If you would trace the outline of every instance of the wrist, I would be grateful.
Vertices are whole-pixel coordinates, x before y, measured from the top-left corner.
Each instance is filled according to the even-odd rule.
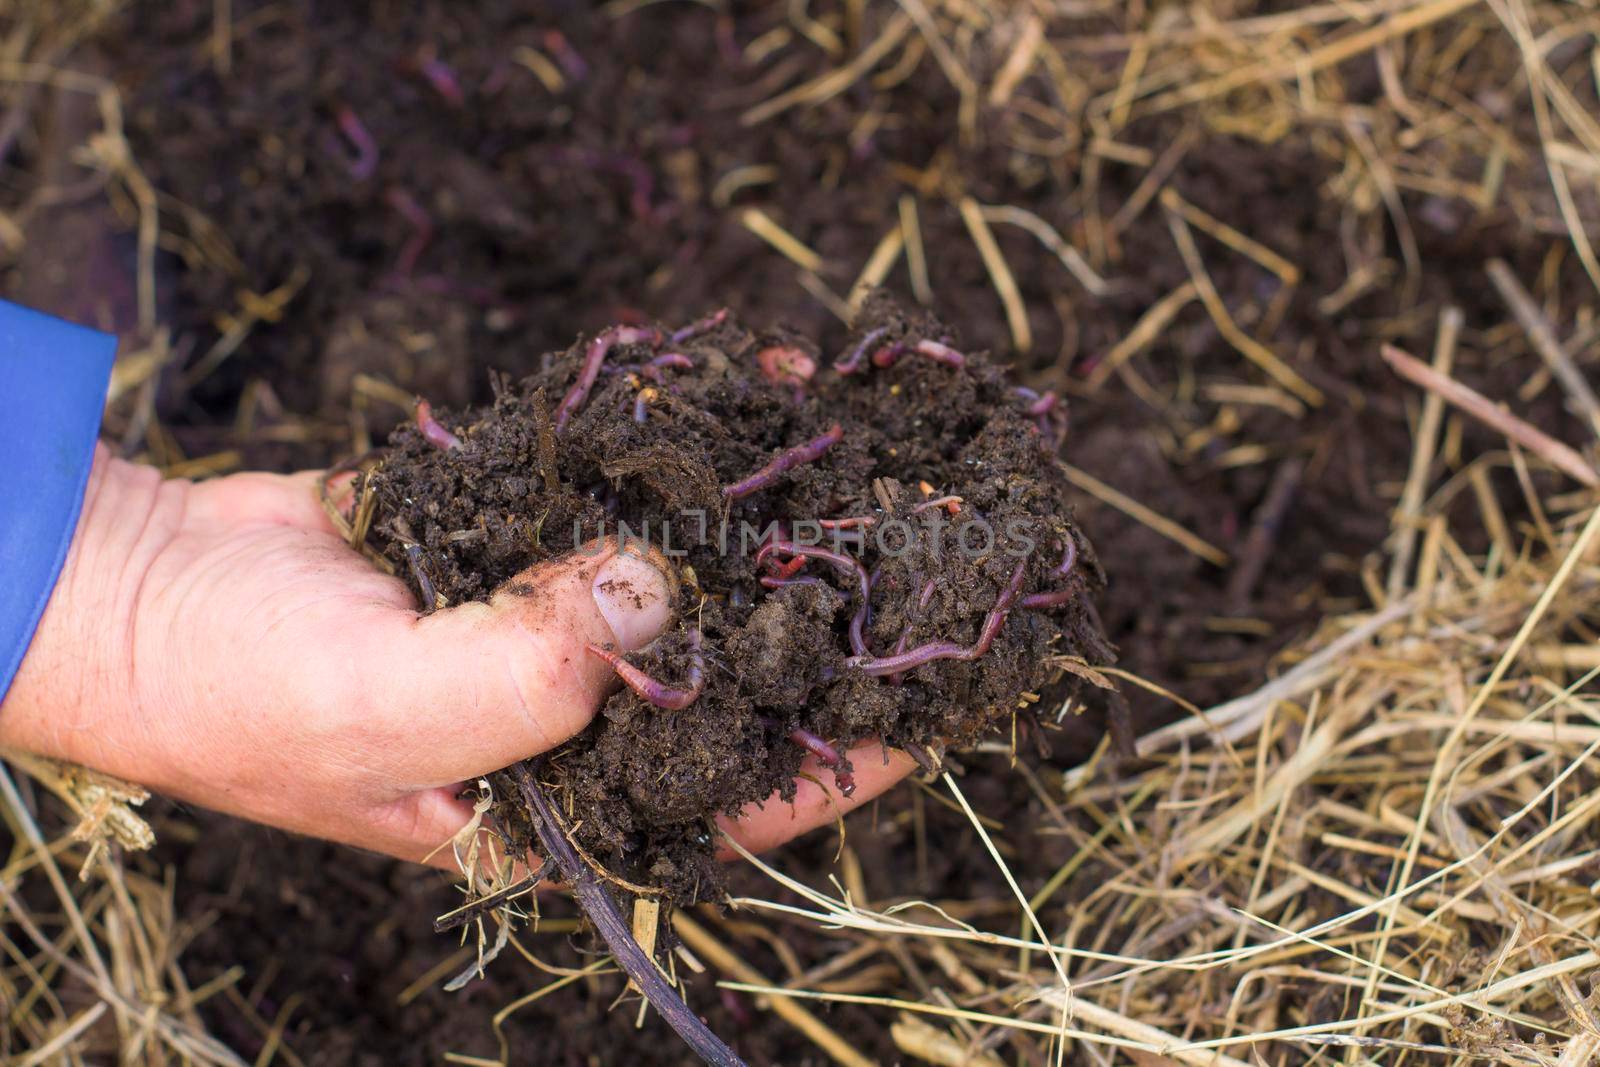
[[[60,575],[12,685],[0,709],[0,743],[138,779],[145,774],[137,735],[141,722],[135,620],[140,600],[149,593],[146,580],[157,559],[171,546],[181,524],[190,485],[183,481],[165,482],[155,469],[115,458],[98,444],[73,539]]]

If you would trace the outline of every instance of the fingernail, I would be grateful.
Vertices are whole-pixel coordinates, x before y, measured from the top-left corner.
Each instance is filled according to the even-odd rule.
[[[592,592],[597,608],[607,623],[619,648],[625,651],[636,650],[651,642],[663,632],[671,618],[671,598],[668,578],[655,565],[638,555],[624,551],[613,556],[601,566],[594,579]]]

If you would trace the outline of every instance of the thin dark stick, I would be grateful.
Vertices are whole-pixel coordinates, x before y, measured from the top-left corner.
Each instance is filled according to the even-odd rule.
[[[585,914],[594,924],[618,963],[657,1011],[703,1060],[714,1067],[745,1067],[744,1061],[714,1034],[699,1017],[692,1012],[636,940],[612,898],[588,864],[581,860],[562,830],[546,796],[526,761],[510,768],[531,815],[542,846],[565,877]]]
[[[433,925],[435,933],[443,933],[461,926],[537,888],[542,869],[497,891],[472,900],[461,906],[436,918]]]

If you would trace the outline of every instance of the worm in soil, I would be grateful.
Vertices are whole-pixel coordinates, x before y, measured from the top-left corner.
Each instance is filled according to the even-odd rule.
[[[740,499],[773,484],[783,473],[797,466],[816,460],[844,437],[841,424],[835,423],[826,432],[810,441],[787,450],[750,476],[723,489],[722,494],[730,500]]]
[[[415,411],[415,421],[422,436],[433,446],[446,451],[459,449],[463,446],[459,438],[447,429],[433,416],[430,402],[424,399],[417,399]]]
[[[578,378],[563,399],[556,412],[555,429],[560,433],[570,418],[585,401],[611,348],[619,344],[658,344],[660,339],[659,332],[651,328],[631,327],[614,327],[601,331],[588,345]]]
[[[869,332],[843,357],[833,364],[833,370],[842,375],[848,375],[856,372],[870,349],[887,333],[887,327],[880,327]]]
[[[869,617],[871,584],[867,571],[859,561],[847,555],[815,545],[798,544],[790,541],[769,541],[758,550],[754,561],[759,567],[772,552],[780,552],[787,555],[808,557],[829,562],[838,569],[856,576],[860,586],[860,605],[850,624],[849,634],[852,650],[857,658],[872,659],[864,637],[864,627]],[[761,583],[786,580],[763,577]]]
[[[1006,586],[1002,589],[993,608],[986,615],[977,640],[969,647],[947,640],[932,641],[900,654],[883,657],[857,655],[845,660],[846,667],[858,669],[870,676],[881,676],[898,674],[934,661],[948,659],[971,661],[978,659],[988,652],[1005,621],[1020,588],[1026,564],[1019,562]]]
[[[355,112],[347,106],[342,105],[335,111],[335,120],[339,130],[357,154],[347,165],[351,177],[363,182],[375,173],[380,157],[380,153],[376,142]]]
[[[681,710],[690,706],[700,697],[705,685],[704,662],[701,646],[701,632],[696,630],[690,633],[691,666],[688,673],[687,686],[680,688],[668,686],[627,661],[619,654],[592,644],[587,646],[589,652],[608,663],[627,686],[643,699],[660,708],[668,710]]]
[[[851,796],[856,789],[851,771],[839,769],[846,762],[834,746],[817,735],[798,726],[787,735],[789,740],[814,755],[822,766],[833,771],[838,788],[845,797]]]
[[[1031,594],[1021,599],[1019,606],[1025,609],[1040,610],[1049,610],[1069,602],[1075,597],[1075,591],[1070,587],[1062,589]],[[1078,555],[1077,539],[1068,534],[1062,562],[1053,572],[1064,579],[1070,576],[1074,569]]]

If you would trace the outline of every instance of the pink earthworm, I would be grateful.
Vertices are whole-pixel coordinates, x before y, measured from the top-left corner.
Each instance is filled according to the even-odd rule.
[[[857,371],[868,352],[887,332],[888,327],[880,327],[869,332],[843,357],[833,364],[833,370],[842,375],[852,374]]]
[[[760,566],[771,553],[780,552],[787,555],[808,557],[829,562],[837,569],[855,576],[859,582],[860,605],[850,624],[849,633],[852,650],[856,657],[871,658],[864,636],[864,628],[870,612],[871,583],[867,571],[859,561],[847,555],[815,545],[807,545],[775,540],[767,543],[759,549],[755,558],[756,565]]]
[[[677,688],[666,685],[624,659],[620,654],[593,644],[587,646],[588,651],[609,664],[624,684],[643,699],[660,708],[671,710],[681,710],[693,704],[701,695],[705,684],[704,664],[700,631],[696,630],[689,634],[691,660],[686,687]]]
[[[401,277],[410,277],[421,255],[431,241],[434,234],[434,224],[430,215],[407,190],[396,186],[385,191],[385,201],[411,225],[413,232],[402,248],[396,260],[395,271]]]
[[[740,499],[769,486],[781,475],[792,468],[815,460],[843,438],[843,430],[840,424],[834,423],[825,433],[805,443],[785,451],[750,476],[723,489],[722,494],[730,500]]]
[[[801,349],[787,345],[772,345],[761,349],[757,354],[757,362],[765,379],[777,385],[803,385],[814,376],[816,369],[815,359]]]
[[[1046,610],[1060,606],[1071,601],[1076,594],[1075,590],[1070,587],[1063,589],[1032,594],[1021,599],[1019,606],[1025,609]],[[1070,576],[1076,564],[1078,553],[1078,546],[1075,538],[1068,534],[1062,561],[1054,573],[1064,578]]]
[[[929,578],[923,585],[918,600],[918,612],[925,612],[931,600],[936,588],[936,579]],[[909,620],[903,628],[896,644],[894,655],[898,656],[904,653],[909,640],[912,625]],[[902,684],[904,677],[903,673],[896,673],[889,676],[891,684],[898,685]]]
[[[969,647],[947,640],[932,641],[900,654],[885,657],[855,656],[845,660],[845,667],[858,669],[871,676],[895,675],[936,660],[951,659],[973,662],[987,653],[1007,618],[1021,584],[1027,561],[1018,563],[1010,579],[997,598],[995,605],[986,615],[977,640]]]
[[[368,179],[375,173],[381,154],[375,140],[355,112],[347,106],[341,105],[335,110],[335,121],[340,131],[357,155],[348,163],[349,175],[359,181]]]
[[[670,340],[674,343],[681,343],[709,332],[715,329],[726,321],[730,313],[728,308],[722,308],[673,332],[670,336]]]
[[[611,348],[618,344],[659,344],[660,333],[652,328],[628,327],[612,327],[599,333],[590,342],[577,380],[565,396],[558,408],[555,420],[555,430],[560,432],[577,409],[583,404],[592,388],[602,365]]]
[[[853,776],[849,771],[840,769],[846,762],[834,746],[817,735],[798,726],[787,735],[789,740],[814,755],[822,766],[834,771],[835,781],[841,793],[847,797],[853,794],[855,787]]]
[[[872,360],[873,364],[881,368],[891,367],[905,353],[912,352],[948,366],[962,369],[966,364],[965,354],[941,342],[930,340],[923,340],[912,344],[901,343],[884,347],[873,353]]]
[[[462,441],[433,417],[430,401],[418,398],[415,408],[415,421],[422,436],[432,445],[442,450],[456,450],[462,447]]]
[[[438,95],[453,107],[462,107],[465,101],[465,95],[453,70],[447,63],[433,55],[418,61],[417,69]]]

